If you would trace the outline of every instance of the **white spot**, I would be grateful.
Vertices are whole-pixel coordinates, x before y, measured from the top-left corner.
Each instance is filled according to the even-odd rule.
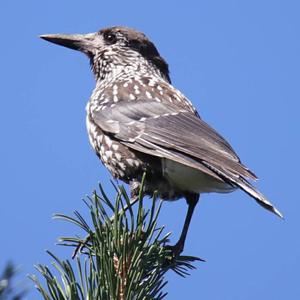
[[[106,151],[105,154],[108,158],[112,158],[112,151],[110,150],[108,151]]]
[[[118,93],[118,87],[119,86],[115,85],[113,87],[113,95],[117,95]]]
[[[110,148],[112,144],[112,141],[109,137],[105,136],[105,142],[108,146]]]
[[[121,160],[122,157],[120,153],[115,153],[115,156],[118,161],[122,161]]]
[[[161,102],[161,99],[157,97],[155,97],[155,100],[159,102]]]
[[[130,101],[131,100],[135,100],[136,98],[133,94],[129,94]]]
[[[153,78],[152,77],[149,81],[148,86],[153,87],[154,87],[156,82],[157,82],[157,80]]]
[[[142,122],[146,120],[148,118],[145,117],[143,117],[139,119],[139,121],[143,121]]]
[[[114,94],[113,100],[114,102],[118,102],[118,97],[115,95]]]
[[[147,92],[145,93],[148,98],[148,99],[152,99],[152,95],[149,91],[145,91]]]
[[[160,91],[162,91],[162,87],[159,85],[157,85],[157,89]]]
[[[118,150],[119,146],[118,144],[112,144],[112,149],[116,151]]]
[[[102,157],[102,158],[105,163],[107,163],[108,159],[104,154]]]
[[[119,162],[119,167],[123,170],[127,169],[126,168],[125,164],[121,162]]]
[[[125,175],[125,174],[122,170],[118,170],[118,173],[120,177],[124,177]]]
[[[130,158],[126,159],[126,160],[130,166],[134,166],[134,160]]]
[[[100,148],[100,153],[103,154],[104,154],[105,150],[104,146],[102,144]]]
[[[123,85],[123,87],[126,87],[124,88],[128,87],[128,82],[125,82]]]

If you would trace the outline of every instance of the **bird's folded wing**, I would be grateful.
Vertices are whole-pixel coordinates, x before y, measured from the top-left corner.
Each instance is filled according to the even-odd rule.
[[[245,179],[256,179],[255,175],[241,163],[238,157],[228,142],[206,123],[191,112],[174,106],[156,101],[139,101],[120,101],[117,106],[106,107],[105,109],[92,112],[92,116],[95,123],[104,131],[110,134],[129,147],[137,151],[169,159],[197,169],[210,175],[217,179],[242,189],[256,200],[260,205],[279,216],[282,217],[281,213],[254,187]]]
[[[216,170],[210,170],[203,162],[230,172],[234,177],[242,176],[246,178],[256,179],[255,175],[244,166],[241,163],[238,157],[228,142],[206,123],[191,112],[174,106],[156,101],[120,101],[117,106],[107,107],[103,110],[92,112],[92,116],[95,123],[104,131],[110,133],[128,146],[136,150],[150,154],[166,158],[200,169],[220,179],[220,174],[216,174]]]

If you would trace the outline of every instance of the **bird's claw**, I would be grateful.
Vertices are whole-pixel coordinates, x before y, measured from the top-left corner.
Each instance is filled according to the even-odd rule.
[[[184,246],[182,243],[178,243],[174,245],[167,245],[166,244],[165,249],[171,253],[173,258],[179,257],[182,252],[183,252]]]

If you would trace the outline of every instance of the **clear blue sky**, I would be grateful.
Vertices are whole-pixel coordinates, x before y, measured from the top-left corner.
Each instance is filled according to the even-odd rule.
[[[299,1],[232,1],[62,1],[13,0],[0,2],[0,40],[1,112],[0,183],[1,189],[0,212],[1,244],[0,251],[0,268],[9,259],[20,265],[23,274],[34,273],[33,265],[38,262],[50,264],[50,259],[43,250],[50,249],[61,257],[69,258],[71,250],[55,246],[56,237],[74,233],[74,227],[51,219],[52,213],[59,212],[70,214],[75,210],[86,211],[81,198],[92,191],[100,180],[112,195],[108,174],[89,146],[85,125],[85,105],[94,86],[87,59],[79,53],[38,40],[38,35],[48,33],[69,33],[92,32],[109,25],[125,25],[144,31],[155,43],[170,65],[172,82],[192,100],[203,118],[228,139],[241,158],[260,178],[258,186],[283,213],[287,219],[283,221],[261,208],[250,198],[241,192],[225,195],[212,194],[203,196],[194,216],[184,253],[206,258],[187,280],[169,274],[168,299],[248,300],[253,299],[300,299],[300,216],[299,186],[300,110],[300,34]],[[173,241],[177,238],[187,209],[184,201],[164,204],[160,220],[173,233]],[[34,290],[28,299],[40,299]]]

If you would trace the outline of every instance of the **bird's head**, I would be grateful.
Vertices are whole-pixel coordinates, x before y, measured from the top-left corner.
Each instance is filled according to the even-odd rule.
[[[102,79],[110,73],[115,71],[116,69],[129,68],[131,67],[139,69],[146,68],[147,65],[155,70],[165,79],[170,82],[168,65],[160,55],[154,44],[142,33],[130,28],[118,26],[106,28],[94,33],[82,34],[58,34],[40,35],[41,38],[50,42],[66,47],[83,52],[90,58],[92,69],[97,79]]]

